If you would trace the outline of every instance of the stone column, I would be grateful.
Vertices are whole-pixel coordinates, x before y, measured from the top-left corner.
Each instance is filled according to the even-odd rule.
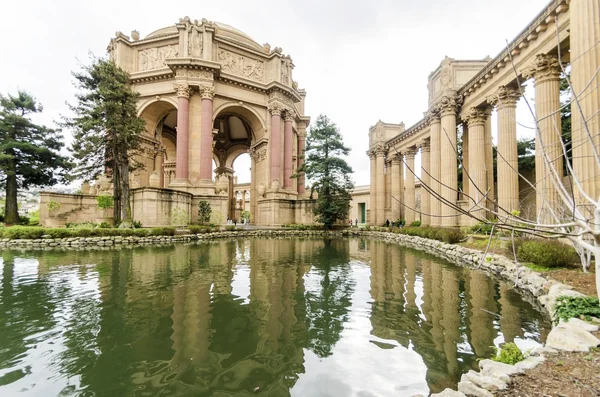
[[[456,130],[456,112],[458,103],[455,97],[451,96],[444,96],[441,101],[441,129],[440,133],[441,185],[441,195],[444,200],[441,204],[441,225],[445,227],[453,227],[458,225],[458,219],[456,207],[458,182],[457,184],[457,160],[456,145],[457,141]]]
[[[520,207],[519,202],[518,175],[517,143],[516,130],[516,105],[521,95],[518,89],[507,86],[501,86],[495,95],[487,100],[492,104],[497,106],[498,116],[498,152],[497,163],[498,185],[498,212],[501,214],[506,214],[510,215],[513,211],[519,211]]]
[[[560,206],[560,199],[554,185],[557,175],[562,183],[563,168],[562,131],[560,108],[560,66],[557,58],[550,55],[541,54],[536,56],[534,62],[524,73],[526,77],[535,79],[535,98],[536,116],[538,123],[538,131],[535,142],[536,208],[537,217],[540,222],[546,224],[555,221],[548,209],[558,210]],[[552,172],[548,164],[548,159],[555,171]]]
[[[431,112],[430,119],[430,185],[433,192],[434,192],[431,198],[430,207],[431,214],[430,221],[430,225],[436,227],[441,226],[441,202],[439,199],[440,192],[441,192],[439,183],[441,175],[440,160],[440,135],[441,125],[439,111],[435,110]]]
[[[293,131],[292,129],[293,117],[290,111],[286,111],[284,119],[284,166],[283,187],[286,189],[290,189],[293,184],[293,180],[291,179],[293,168],[292,160],[293,144]]]
[[[570,27],[570,43],[571,77],[574,93],[578,96],[581,109],[573,102],[572,107],[572,122],[573,162],[574,172],[581,183],[585,192],[596,200],[600,195],[600,168],[595,157],[594,148],[596,153],[600,153],[600,134],[598,133],[600,126],[600,75],[596,72],[600,66],[600,16],[600,3],[596,0],[574,0],[569,3]],[[576,200],[581,203],[585,200],[575,188]],[[593,145],[589,138],[590,134],[593,138]]]
[[[487,208],[491,211],[495,211],[495,195],[496,197],[495,188],[494,176],[493,153],[492,131],[491,118],[492,107],[487,107],[484,112],[485,116],[485,133],[484,137],[485,143],[485,169],[487,182],[488,196]],[[493,213],[488,213],[489,220],[496,217]]]
[[[403,151],[404,159],[407,167],[406,172],[404,203],[405,203],[405,220],[407,225],[415,221],[416,215],[415,210],[415,172],[416,174],[414,163],[416,152],[415,148],[410,148],[407,150]]]
[[[269,145],[270,147],[270,168],[271,188],[275,180],[279,183],[281,179],[281,167],[280,163],[281,149],[281,119],[282,107],[277,104],[273,104],[269,109],[271,116],[271,128]]]
[[[472,212],[478,219],[483,219],[485,215],[486,200],[484,198],[487,192],[486,160],[485,153],[485,123],[486,119],[484,111],[478,108],[470,108],[466,116],[465,120],[468,125],[469,133],[469,143],[470,147],[469,154],[469,166],[466,170],[471,178],[469,207],[478,204],[478,209],[472,210]],[[469,218],[472,223],[476,223],[475,219]]]
[[[467,200],[470,194],[469,185],[470,187],[469,172],[469,130],[468,126],[465,121],[462,126],[463,130],[462,137],[462,166],[463,170],[462,177],[462,182],[463,200]],[[464,171],[467,170],[467,172]]]
[[[185,185],[189,184],[188,177],[188,159],[189,137],[189,100],[192,90],[187,84],[177,84],[175,87],[177,94],[178,101],[177,118],[177,131],[176,164],[176,179],[174,183]]]
[[[201,181],[207,182],[212,181],[213,141],[213,121],[212,117],[213,109],[213,99],[215,95],[214,87],[207,87],[200,86],[201,104],[201,130],[200,177]]]
[[[392,197],[391,199],[392,192],[391,188],[392,184],[391,165],[391,160],[388,156],[384,162],[385,168],[384,166],[385,174],[385,202],[386,218],[391,216],[389,212],[387,212],[391,210],[391,205]],[[392,221],[390,218],[390,222]]]
[[[429,172],[430,174],[430,141],[426,139],[420,144],[421,154],[421,178],[422,182],[421,187],[421,224],[429,226],[431,222],[430,218],[431,204],[430,206],[431,199],[431,195],[425,187],[431,187]]]
[[[297,160],[298,164],[297,167],[299,168],[303,165],[304,161],[305,153],[306,128],[306,124],[303,122],[299,122],[299,130],[297,136],[298,141],[297,144]],[[304,172],[298,175],[297,183],[298,189],[298,195],[302,197],[305,193],[305,179]]]
[[[378,147],[376,150],[376,194],[376,225],[381,226],[385,221],[385,180],[384,169],[385,151],[383,147]]]
[[[391,221],[395,221],[400,219],[401,213],[400,209],[401,203],[400,179],[401,175],[400,169],[403,164],[401,162],[401,158],[397,155],[393,155],[391,163],[391,196],[392,194],[391,203]]]
[[[370,159],[370,183],[369,214],[369,225],[377,225],[376,213],[374,209],[376,208],[377,183],[376,172],[377,168],[376,163],[376,152],[373,150],[367,151],[367,153]]]

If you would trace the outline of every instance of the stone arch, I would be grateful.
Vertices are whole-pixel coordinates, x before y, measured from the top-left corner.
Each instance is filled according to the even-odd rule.
[[[263,116],[255,109],[253,107],[240,105],[239,103],[227,102],[217,108],[213,112],[213,120],[223,114],[233,114],[237,115],[243,119],[249,124],[253,134],[252,138],[255,140],[262,137],[266,132],[267,126]]]
[[[146,135],[153,137],[154,132],[159,123],[172,112],[177,112],[177,103],[171,98],[166,97],[158,99],[154,98],[148,100],[140,105],[138,111],[138,116],[146,121]]]

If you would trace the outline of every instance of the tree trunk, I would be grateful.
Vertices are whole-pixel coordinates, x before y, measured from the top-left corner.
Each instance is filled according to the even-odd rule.
[[[113,221],[115,225],[119,224],[121,220],[120,211],[120,196],[121,188],[120,190],[119,168],[117,162],[117,149],[113,144],[112,151],[112,168],[113,190]]]
[[[129,174],[129,167],[127,155],[128,154],[124,154],[124,158],[119,160],[119,174],[121,190],[120,204],[121,212],[121,220],[127,222],[132,222],[131,206],[130,199]]]
[[[17,198],[17,180],[15,171],[7,173],[6,186],[5,218],[5,225],[12,225],[19,223],[18,209]]]

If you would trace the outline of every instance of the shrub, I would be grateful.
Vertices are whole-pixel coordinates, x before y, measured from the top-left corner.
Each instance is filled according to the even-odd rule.
[[[579,262],[580,258],[573,247],[554,240],[528,239],[530,240],[520,240],[516,245],[518,248],[517,253],[517,257],[520,261],[529,262],[546,267],[565,267],[575,263]]]
[[[56,201],[51,200],[47,202],[47,209],[51,212],[58,210],[61,206],[60,202],[56,202]]]
[[[78,223],[67,223],[65,224],[66,228],[73,229],[92,229],[97,226],[94,223],[90,222],[80,222]]]
[[[103,209],[108,209],[113,207],[114,205],[114,201],[112,196],[104,195],[100,195],[96,197],[96,199],[98,208]]]
[[[157,227],[150,229],[150,230],[149,234],[153,236],[172,236],[175,234],[176,228],[172,227]]]
[[[412,227],[417,227],[421,226],[421,221],[419,220],[415,220],[417,221],[413,221],[410,225]]]
[[[196,234],[201,234],[209,232],[213,230],[208,226],[194,225],[192,225],[188,227],[191,233]]]
[[[101,222],[98,226],[98,228],[111,228],[112,226],[107,222]]]
[[[504,344],[500,349],[495,348],[495,355],[491,359],[495,361],[511,365],[513,365],[525,359],[522,352],[517,345],[513,342],[509,342]]]
[[[202,224],[204,224],[210,222],[212,209],[209,202],[205,200],[200,200],[198,204],[199,209],[198,210],[198,222]]]
[[[436,240],[442,241],[446,243],[453,244],[458,242],[464,239],[464,235],[459,229],[447,228],[441,228],[436,235]]]
[[[228,231],[232,231],[236,229],[237,228],[233,225],[228,225],[227,227],[226,225],[226,230]]]
[[[566,321],[571,318],[584,318],[590,320],[592,316],[600,318],[600,303],[598,297],[581,297],[561,296],[556,299],[555,314],[555,322],[561,320]]]
[[[3,238],[18,239],[33,239],[40,238],[46,234],[46,229],[39,227],[33,227],[11,226],[13,227],[2,228],[0,231]]]
[[[137,221],[133,220],[132,223],[134,229],[137,229],[142,228],[142,224],[141,221]]]

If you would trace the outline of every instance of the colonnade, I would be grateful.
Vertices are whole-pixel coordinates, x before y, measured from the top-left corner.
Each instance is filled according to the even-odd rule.
[[[528,206],[528,216],[543,224],[554,223],[568,211],[559,194],[570,196],[569,186],[573,186],[575,202],[581,204],[597,199],[600,194],[600,136],[597,131],[600,124],[600,78],[597,72],[600,61],[600,4],[595,0],[575,0],[568,2],[557,0],[549,4],[545,12],[554,16],[535,19],[528,29],[536,34],[518,36],[508,51],[491,60],[484,60],[482,69],[460,86],[450,79],[467,61],[446,60],[430,76],[430,99],[425,118],[391,138],[381,133],[370,133],[371,182],[370,225],[379,225],[402,218],[408,223],[420,218],[423,225],[450,227],[471,225],[485,218],[507,218],[521,214],[524,197],[520,197],[519,182],[526,179],[519,174],[517,143],[517,105],[524,93],[523,82],[532,78],[535,89],[535,180],[522,182],[533,185],[536,191],[535,208]],[[563,148],[560,80],[563,67],[569,64],[572,87],[572,154]],[[562,48],[545,42],[532,44],[552,23],[564,31]],[[568,173],[571,182],[563,182],[568,190],[560,192],[559,187],[565,179],[563,160],[572,156],[573,172]],[[496,136],[497,152],[495,179],[491,115],[495,109],[497,116]],[[415,150],[421,151],[421,170],[413,173]],[[421,203],[417,206],[415,198],[415,178],[421,183]],[[459,154],[457,129],[462,131],[462,159]],[[462,189],[459,189],[457,174],[459,167],[463,170]],[[558,19],[568,11],[571,20]],[[539,48],[538,52],[524,52],[529,47]],[[387,188],[384,179],[389,177],[391,188]],[[522,53],[527,54],[515,60]],[[433,88],[437,84],[442,88]]]

